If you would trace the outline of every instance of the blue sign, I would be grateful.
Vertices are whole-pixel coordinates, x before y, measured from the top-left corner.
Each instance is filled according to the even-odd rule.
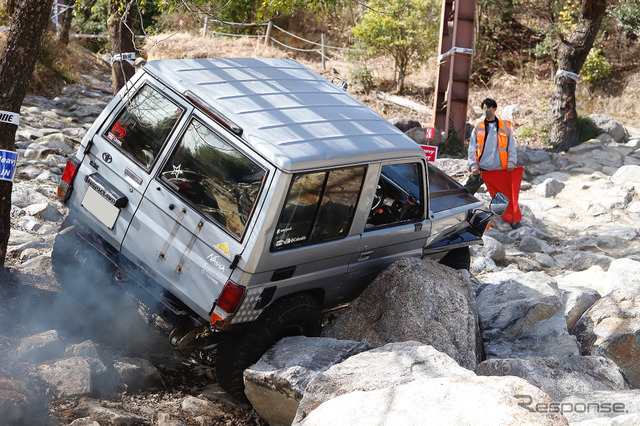
[[[2,150],[0,150],[0,180],[3,180],[12,182],[15,173],[18,156],[17,152]]]

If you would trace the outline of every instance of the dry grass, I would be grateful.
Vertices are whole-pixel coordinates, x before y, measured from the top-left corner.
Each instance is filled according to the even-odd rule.
[[[336,76],[350,83],[350,92],[384,117],[406,116],[417,120],[427,126],[431,124],[431,114],[422,114],[379,99],[374,93],[366,93],[355,86],[353,76],[356,65],[345,60],[331,60],[326,62],[326,71],[322,67],[318,54],[302,54],[265,45],[260,38],[205,38],[181,33],[173,35],[160,35],[146,44],[145,48],[149,59],[219,57],[273,57],[294,59],[330,79]],[[471,87],[469,97],[468,120],[473,123],[481,114],[480,105],[483,98],[490,97],[495,98],[500,108],[512,104],[520,104],[525,114],[513,120],[519,144],[540,148],[545,147],[547,143],[541,130],[550,121],[552,88],[552,80],[530,79],[524,80],[514,76],[503,74],[494,77],[487,85]],[[612,116],[626,126],[640,127],[640,106],[636,100],[640,95],[640,74],[630,74],[600,86],[593,91],[582,85],[577,89],[578,111],[580,115],[599,113]],[[426,106],[431,110],[437,65],[434,58],[418,69],[412,69],[406,79],[407,97]],[[359,69],[365,67],[371,72],[376,90],[392,93],[395,89],[393,61],[389,58],[382,58],[358,64]]]

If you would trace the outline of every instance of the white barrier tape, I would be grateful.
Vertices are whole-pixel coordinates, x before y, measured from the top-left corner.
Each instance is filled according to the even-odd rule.
[[[569,71],[563,70],[558,70],[556,74],[556,76],[562,76],[567,77],[577,82],[579,79],[579,75],[575,73]]]
[[[132,65],[133,65],[136,58],[136,53],[134,52],[124,52],[126,53],[121,53],[113,55],[111,59],[112,64],[119,61],[126,61]]]
[[[0,27],[0,32],[2,32],[10,30],[10,27]]]
[[[471,48],[467,48],[455,47],[453,48],[447,52],[438,56],[438,62],[442,62],[442,60],[451,55],[456,53],[460,53],[472,55],[473,53],[473,49]]]
[[[19,121],[20,115],[16,113],[7,111],[0,110],[0,122],[4,123],[13,124],[17,126],[19,125]]]

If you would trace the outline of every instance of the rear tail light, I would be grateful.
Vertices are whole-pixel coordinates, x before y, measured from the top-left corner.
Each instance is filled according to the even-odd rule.
[[[60,183],[57,190],[57,196],[61,201],[66,202],[69,198],[73,189],[72,184],[78,170],[79,162],[74,156],[68,160],[62,175]]]
[[[228,281],[221,293],[218,300],[213,309],[210,319],[211,324],[220,329],[226,326],[236,312],[244,297],[246,289],[230,281]]]

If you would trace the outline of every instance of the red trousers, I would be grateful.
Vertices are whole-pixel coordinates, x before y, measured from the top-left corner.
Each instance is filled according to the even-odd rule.
[[[516,167],[511,173],[504,169],[487,171],[481,172],[482,178],[492,198],[498,192],[502,193],[509,199],[510,203],[506,211],[502,216],[503,220],[510,223],[516,223],[520,221],[522,216],[518,203],[520,189],[523,171],[523,167]]]

